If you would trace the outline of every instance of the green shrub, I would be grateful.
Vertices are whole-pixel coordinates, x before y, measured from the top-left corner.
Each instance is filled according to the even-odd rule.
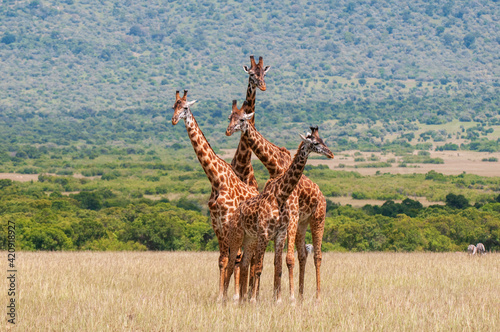
[[[367,199],[367,197],[365,193],[361,192],[353,192],[351,195],[353,199]]]
[[[60,229],[56,227],[44,227],[40,226],[35,228],[25,231],[22,238],[21,243],[21,249],[28,250],[66,250],[73,249],[73,244],[70,238]]]

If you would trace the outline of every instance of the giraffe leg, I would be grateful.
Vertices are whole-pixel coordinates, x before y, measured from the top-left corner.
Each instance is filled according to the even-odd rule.
[[[256,248],[255,248],[253,256],[251,260],[250,269],[249,292],[250,295],[253,294],[253,288],[255,287],[256,269],[258,261],[257,262],[258,258],[255,252],[256,250]],[[260,297],[259,296],[259,288],[257,288],[256,293],[256,298]]]
[[[223,297],[224,291],[224,284],[225,280],[226,268],[227,267],[229,258],[228,259],[229,254],[227,246],[228,245],[224,245],[220,247],[219,266],[220,273],[219,284],[219,291],[218,302],[220,302],[223,300],[224,296]]]
[[[277,303],[282,303],[281,294],[281,287],[282,265],[282,255],[284,247],[286,236],[286,229],[277,234],[274,241],[275,257],[274,263],[275,267],[274,282],[274,297]]]
[[[219,257],[218,261],[219,273],[219,291],[218,295],[217,302],[221,302],[223,298],[223,293],[225,274],[224,266],[228,262],[224,263],[226,252],[228,253],[227,242],[224,240],[220,229],[219,229],[213,225],[212,225],[218,240],[219,248]]]
[[[239,300],[240,302],[244,301],[246,294],[248,283],[248,261],[247,257],[249,254],[245,249],[245,251],[243,255],[240,267],[240,281],[239,288],[235,294],[236,295],[232,298],[235,302]]]
[[[258,260],[258,259],[255,253],[256,251],[257,245],[257,241],[256,239],[253,248],[253,255],[251,260],[250,269],[249,291],[249,295],[253,293],[253,288],[255,285],[255,273]],[[259,297],[260,285],[260,282],[256,290],[256,299],[260,298]]]
[[[307,254],[305,248],[305,237],[307,229],[307,222],[299,223],[297,230],[296,241],[295,240],[297,250],[299,265],[299,297],[302,301],[303,299],[304,287],[305,271],[307,258]]]
[[[252,288],[252,292],[250,302],[255,303],[256,303],[257,291],[258,287],[259,289],[260,278],[263,268],[263,262],[265,250],[267,245],[268,241],[269,240],[264,237],[259,237],[256,252],[256,260],[255,273],[254,284]]]
[[[255,252],[257,242],[254,240],[250,241],[244,248],[244,255],[241,263],[240,274],[240,300],[242,301],[246,298],[247,294],[247,287],[249,286],[248,279],[248,275],[250,262],[254,262]],[[251,290],[252,284],[254,281],[251,277],[250,282],[250,293],[252,292]]]
[[[321,249],[324,230],[326,210],[326,202],[324,198],[317,207],[316,211],[310,218],[310,223],[313,242],[314,250],[314,261],[316,272],[316,301],[319,302],[320,300],[320,271],[322,259],[322,254]]]
[[[287,233],[287,248],[286,263],[288,268],[290,297],[292,302],[296,301],[295,300],[294,289],[294,279],[293,274],[295,259],[294,254],[295,242],[297,231],[299,215],[297,210],[291,213]]]
[[[238,294],[240,288],[240,284],[241,280],[240,281],[241,271],[241,263],[244,252],[240,249],[238,252],[235,262],[234,270],[235,288],[235,297],[237,293]]]
[[[249,268],[250,263],[255,255],[255,251],[257,242],[254,240],[250,240],[246,245],[244,251],[245,251],[241,265],[241,278],[242,282],[240,284],[240,300],[242,301],[247,298],[248,276]]]
[[[236,259],[238,254],[238,249],[234,250],[232,249],[234,248],[230,248],[229,251],[229,257],[226,270],[224,284],[223,296],[222,300],[225,302],[227,299],[227,293],[230,281],[230,279],[233,273],[235,266]]]
[[[236,261],[239,254],[241,256],[241,247],[243,243],[244,239],[244,232],[242,228],[237,225],[239,215],[235,214],[230,221],[229,230],[229,236],[226,242],[229,243],[229,261],[226,268],[224,286],[223,296],[223,300],[226,300],[227,296],[227,292],[231,276],[235,270]],[[239,272],[237,276],[235,273],[235,282],[236,294],[238,294],[239,286]]]

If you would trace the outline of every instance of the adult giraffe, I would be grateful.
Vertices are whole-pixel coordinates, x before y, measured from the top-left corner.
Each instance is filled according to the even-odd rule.
[[[290,295],[293,302],[295,298],[293,277],[294,261],[294,245],[297,246],[299,265],[299,297],[303,297],[304,282],[307,257],[305,242],[305,237],[308,225],[310,225],[313,240],[314,252],[314,260],[316,271],[316,299],[320,299],[320,270],[322,257],[321,248],[326,210],[326,199],[317,185],[303,174],[296,188],[289,198],[290,211],[290,220],[288,228],[288,243],[286,261],[289,272]],[[254,125],[248,121],[248,105],[245,101],[239,110],[234,100],[229,125],[225,134],[229,136],[236,131],[242,131],[242,137],[244,134],[251,149],[268,170],[271,180],[285,173],[292,160],[289,151],[284,148],[280,148],[267,140],[257,131]]]
[[[247,185],[238,178],[229,164],[215,154],[198,125],[189,107],[194,104],[196,100],[187,102],[187,90],[185,90],[182,99],[176,90],[176,100],[173,107],[174,111],[172,118],[172,124],[176,125],[180,119],[184,119],[187,132],[198,159],[212,186],[210,198],[208,204],[212,225],[218,240],[220,253],[219,260],[220,277],[219,278],[219,300],[222,299],[224,284],[224,280],[229,254],[228,241],[229,219],[238,207],[241,202],[259,194],[258,191],[253,187]],[[235,280],[237,284],[239,280]]]
[[[258,185],[254,175],[254,171],[251,162],[251,157],[252,151],[249,147],[245,136],[242,134],[238,147],[231,163],[231,166],[236,174],[242,181],[248,185],[258,189]],[[255,101],[257,88],[264,92],[266,89],[266,84],[264,78],[266,74],[269,70],[270,66],[263,67],[263,58],[259,56],[259,62],[256,63],[253,54],[250,57],[251,66],[243,66],[244,70],[249,76],[246,98],[246,102],[248,103],[248,112],[253,114],[255,110]],[[254,117],[248,120],[252,123],[254,123]]]
[[[333,159],[333,154],[328,148],[320,137],[318,131],[318,127],[311,127],[311,131],[305,137],[301,135],[302,141],[293,160],[285,172],[279,176],[267,182],[261,194],[241,203],[237,211],[230,221],[229,243],[230,249],[230,256],[226,274],[224,298],[227,294],[227,288],[235,263],[238,249],[244,246],[243,257],[240,271],[243,288],[236,287],[235,301],[245,297],[246,289],[246,275],[250,261],[254,254],[256,258],[255,275],[251,289],[251,302],[255,302],[263,266],[264,253],[269,240],[273,239],[275,251],[274,296],[278,303],[281,302],[281,288],[282,254],[289,224],[291,208],[289,198],[301,180],[303,171],[310,153],[315,152]],[[248,122],[246,126],[254,126]]]

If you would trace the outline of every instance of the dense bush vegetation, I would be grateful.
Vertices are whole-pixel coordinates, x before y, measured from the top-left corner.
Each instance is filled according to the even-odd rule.
[[[437,206],[423,209],[417,202],[408,199],[399,204],[389,201],[381,207],[365,206],[364,211],[358,210],[348,207],[339,207],[330,213],[334,216],[326,219],[325,234],[325,248],[340,250],[368,251],[372,250],[383,251],[446,251],[464,250],[468,244],[481,242],[486,243],[490,249],[498,249],[500,244],[500,221],[499,217],[500,207],[499,203],[489,203],[479,209],[469,208],[464,210]]]
[[[217,246],[217,242],[208,218],[198,212],[186,210],[169,203],[135,200],[132,204],[125,201],[118,204],[110,194],[102,191],[82,192],[71,197],[64,196],[57,192],[47,195],[42,191],[3,181],[0,193],[1,201],[0,208],[2,229],[2,249],[6,248],[6,227],[8,221],[15,222],[19,250],[83,250],[88,249],[105,250],[214,250]]]
[[[0,224],[3,230],[0,234],[1,249],[6,249],[6,228],[9,221],[16,223],[17,247],[23,250],[216,250],[218,245],[208,217],[201,213],[197,204],[185,198],[171,203],[166,200],[158,201],[141,198],[123,199],[108,190],[83,191],[68,197],[56,191],[48,195],[38,187],[2,179],[0,183]],[[464,250],[470,243],[483,242],[489,250],[500,249],[500,195],[494,200],[471,207],[463,195],[447,194],[445,206],[432,206],[426,209],[417,201],[406,199],[401,203],[387,202],[380,207],[367,205],[362,209],[328,204],[323,250],[337,250],[440,251]],[[53,177],[54,181],[65,178]]]

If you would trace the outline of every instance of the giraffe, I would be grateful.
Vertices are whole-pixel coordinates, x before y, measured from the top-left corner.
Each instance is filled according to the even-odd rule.
[[[303,174],[296,189],[289,198],[290,210],[290,222],[288,228],[288,243],[286,260],[289,273],[290,298],[295,301],[293,271],[295,262],[294,255],[294,244],[297,245],[299,264],[299,297],[303,297],[304,282],[307,257],[305,245],[306,226],[310,225],[313,239],[314,255],[314,260],[316,271],[316,300],[320,299],[320,269],[322,257],[321,248],[326,210],[326,200],[317,185]],[[247,140],[252,150],[268,170],[271,179],[283,174],[291,163],[291,156],[288,150],[277,146],[265,139],[248,120],[247,111],[248,105],[244,102],[242,108],[238,109],[234,100],[229,125],[225,135],[231,135],[236,131],[240,131],[247,136]]]
[[[249,79],[246,96],[246,100],[249,106],[247,112],[250,113],[254,113],[255,107],[256,90],[260,88],[261,92],[266,90],[266,84],[264,78],[266,74],[269,70],[270,66],[263,67],[263,58],[259,56],[259,62],[256,63],[253,54],[250,57],[251,66],[243,66],[244,71],[249,75]],[[239,178],[248,185],[258,189],[258,185],[254,175],[253,168],[251,164],[251,156],[252,152],[247,143],[246,137],[242,134],[238,147],[231,163],[231,166]],[[254,117],[249,120],[254,124]]]
[[[318,132],[318,127],[311,127],[311,131],[305,137],[301,135],[302,140],[292,162],[283,174],[267,182],[262,193],[241,203],[237,211],[230,220],[229,244],[230,257],[227,268],[224,292],[224,299],[227,295],[227,288],[236,260],[238,247],[244,246],[243,257],[240,272],[241,288],[236,287],[235,302],[245,296],[246,290],[245,278],[251,258],[255,255],[255,277],[251,286],[250,302],[255,302],[263,266],[264,253],[269,240],[273,239],[275,252],[274,262],[275,266],[274,279],[274,298],[279,304],[281,300],[281,286],[282,256],[290,215],[290,208],[288,199],[301,179],[309,154],[313,152],[323,155],[329,158],[333,158],[333,154],[324,143]],[[245,116],[249,118],[250,114]]]
[[[228,260],[228,244],[227,240],[228,236],[229,226],[228,222],[231,215],[235,212],[241,201],[246,200],[254,196],[258,195],[258,191],[242,182],[236,175],[229,164],[215,154],[198,125],[189,107],[194,104],[196,100],[187,102],[187,90],[185,90],[182,99],[176,90],[176,100],[173,107],[174,111],[172,118],[172,124],[176,125],[180,119],[184,119],[187,132],[198,159],[212,186],[210,198],[208,204],[212,225],[218,240],[220,253],[219,260],[219,268],[220,272],[219,283],[219,294],[218,301],[222,299],[225,272]],[[235,279],[237,285],[239,283],[235,272]]]

